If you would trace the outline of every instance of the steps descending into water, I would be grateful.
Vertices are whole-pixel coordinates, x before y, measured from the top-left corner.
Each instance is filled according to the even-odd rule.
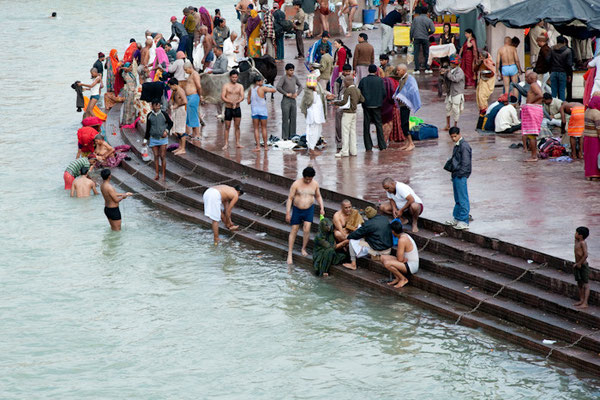
[[[419,247],[426,247],[421,253],[421,271],[413,277],[412,287],[398,290],[377,282],[388,274],[380,263],[364,259],[359,260],[359,271],[350,271],[340,267],[332,267],[332,273],[396,295],[412,296],[411,300],[453,318],[469,310],[483,299],[487,299],[501,287],[525,272],[523,277],[503,290],[497,298],[486,300],[475,313],[464,316],[462,323],[472,326],[480,326],[493,333],[536,350],[544,352],[550,349],[541,343],[540,334],[559,341],[564,345],[574,342],[583,335],[594,335],[600,321],[600,308],[597,307],[600,289],[598,282],[592,280],[593,304],[588,310],[575,310],[570,306],[576,287],[569,274],[556,268],[560,263],[554,260],[538,270],[527,272],[531,267],[541,267],[538,262],[530,264],[525,259],[479,244],[480,238],[453,232],[435,225],[436,231],[425,230],[413,235]],[[206,187],[228,179],[234,179],[226,184],[243,183],[247,193],[241,198],[231,218],[242,227],[253,225],[247,232],[240,232],[236,236],[259,247],[286,254],[289,227],[285,222],[285,201],[289,187],[282,184],[284,178],[261,175],[249,168],[231,168],[221,160],[215,164],[204,158],[205,152],[190,145],[193,150],[184,156],[168,155],[167,189],[175,191],[158,194],[147,193],[142,196],[159,207],[198,222],[208,223],[200,211],[203,207],[201,194]],[[583,338],[575,347],[556,351],[555,357],[600,374],[600,362],[597,354],[600,350],[600,335]],[[153,180],[153,168],[135,158],[123,163],[123,170],[117,174],[124,185],[136,191],[162,190],[166,187]],[[327,216],[331,216],[337,209],[341,195],[334,196],[323,190]],[[134,153],[139,153],[139,134],[129,131],[122,135],[124,141],[134,147]],[[295,254],[296,260],[310,265],[310,260]],[[360,206],[368,204],[359,199],[350,199]],[[453,304],[441,311],[439,304]],[[208,158],[216,161],[218,156],[211,153]],[[298,247],[301,242],[301,231],[296,241]]]

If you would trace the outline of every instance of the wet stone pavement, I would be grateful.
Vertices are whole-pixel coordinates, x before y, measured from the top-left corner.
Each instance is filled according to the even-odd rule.
[[[472,216],[471,231],[537,250],[573,261],[573,244],[575,227],[582,225],[589,226],[591,233],[588,243],[591,267],[600,267],[600,196],[600,182],[588,182],[584,177],[583,161],[575,161],[569,164],[542,160],[536,163],[522,162],[528,155],[521,149],[509,149],[510,144],[522,142],[520,133],[500,136],[489,133],[482,134],[475,130],[478,113],[475,101],[475,88],[467,88],[465,95],[465,107],[459,123],[462,133],[473,149],[473,172],[468,182]],[[445,125],[445,109],[443,98],[437,97],[437,74],[417,76],[423,105],[415,115],[440,128],[439,139],[417,142],[413,152],[399,151],[400,144],[392,143],[386,151],[365,152],[363,143],[362,108],[357,113],[358,156],[336,159],[334,107],[329,106],[327,122],[323,128],[323,135],[328,144],[318,156],[309,156],[306,151],[276,150],[253,152],[254,138],[249,106],[245,100],[242,104],[241,140],[245,147],[239,150],[234,147],[233,126],[230,133],[230,150],[222,151],[224,126],[216,118],[216,107],[211,105],[202,107],[207,125],[202,129],[202,147],[248,166],[293,178],[299,177],[303,168],[311,164],[317,171],[316,179],[325,188],[374,202],[385,201],[385,194],[381,187],[381,180],[388,176],[410,185],[424,201],[423,217],[442,222],[450,218],[454,204],[450,174],[442,169],[444,164],[451,154],[453,144],[443,129]],[[276,92],[274,101],[268,101],[268,135],[281,136],[281,95]],[[293,39],[286,39],[286,60],[278,63],[278,78],[283,75],[285,63],[291,62],[296,65],[296,72],[303,81],[307,72],[301,62],[292,59],[296,53]],[[380,30],[367,32],[379,55]],[[298,108],[297,133],[303,134],[305,126],[304,117]],[[354,49],[357,33],[351,38],[343,38],[346,45]],[[391,61],[394,65],[404,61],[404,57],[393,57]],[[501,88],[497,88],[489,103],[499,96]],[[374,143],[377,143],[373,124],[371,130]],[[306,40],[305,45],[306,50],[313,41]]]

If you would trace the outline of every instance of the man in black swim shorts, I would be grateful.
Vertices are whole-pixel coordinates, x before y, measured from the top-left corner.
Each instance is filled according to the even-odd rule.
[[[241,113],[240,104],[244,98],[244,88],[238,81],[239,73],[235,69],[229,72],[230,78],[230,82],[223,86],[221,94],[221,98],[225,105],[224,119],[225,121],[225,137],[223,150],[227,149],[229,145],[229,132],[232,120],[234,120],[234,129],[237,149],[243,147],[240,143],[240,129]]]
[[[105,200],[104,212],[113,231],[121,231],[121,214],[119,208],[119,203],[124,199],[133,195],[132,193],[128,192],[124,194],[118,193],[110,183],[111,173],[110,169],[103,169],[100,174],[103,180],[101,187],[101,192]]]

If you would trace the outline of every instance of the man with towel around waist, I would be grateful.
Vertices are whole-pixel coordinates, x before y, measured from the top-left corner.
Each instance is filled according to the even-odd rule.
[[[524,161],[527,162],[534,162],[538,160],[537,155],[537,138],[540,134],[543,117],[543,108],[542,104],[543,94],[541,88],[537,82],[537,73],[533,72],[528,72],[525,77],[526,81],[530,86],[527,96],[526,104],[522,105],[521,110],[522,125],[521,127],[524,144],[524,151],[527,147],[527,142],[529,143],[531,154],[531,158]]]
[[[291,186],[286,205],[286,222],[292,226],[288,241],[288,252],[287,263],[292,265],[293,261],[292,253],[297,234],[302,223],[303,229],[303,240],[301,252],[303,256],[308,256],[306,249],[309,240],[311,224],[314,218],[314,205],[315,197],[320,207],[320,214],[324,216],[324,206],[320,191],[318,182],[313,179],[317,172],[310,166],[304,169],[302,173],[303,178],[296,180]]]
[[[186,132],[188,135],[192,132],[192,139],[200,139],[199,129],[200,125],[200,122],[198,114],[198,109],[201,98],[202,91],[199,74],[195,70],[191,62],[188,59],[184,64],[184,72],[190,76],[186,79],[185,92],[187,97]]]
[[[560,111],[562,121],[561,128],[561,134],[565,134],[565,126],[570,140],[571,156],[573,159],[578,158],[582,158],[582,147],[579,139],[582,137],[585,126],[585,120],[584,116],[585,112],[585,107],[583,104],[574,102],[563,102]],[[570,114],[570,117],[567,125],[566,114]],[[579,151],[577,148],[579,143]]]
[[[179,84],[178,78],[169,78],[168,84],[172,92],[171,98],[169,102],[171,113],[171,118],[173,122],[172,132],[176,135],[180,142],[179,148],[172,153],[175,155],[185,154],[186,137],[189,136],[186,132],[186,127],[187,111],[186,113],[187,98],[183,89]]]
[[[206,190],[203,195],[204,211],[204,215],[212,220],[212,228],[214,236],[214,244],[217,246],[220,240],[219,235],[219,222],[223,219],[226,226],[231,232],[236,230],[240,227],[232,223],[231,216],[232,210],[239,198],[244,192],[239,184],[234,187],[226,185],[217,185]]]

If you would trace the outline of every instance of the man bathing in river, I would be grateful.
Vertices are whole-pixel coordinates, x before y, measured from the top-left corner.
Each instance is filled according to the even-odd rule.
[[[383,203],[380,207],[380,211],[387,214],[391,214],[393,218],[399,218],[403,224],[407,224],[410,217],[412,221],[412,232],[418,232],[417,224],[419,215],[423,213],[423,203],[411,187],[403,183],[394,181],[393,179],[388,177],[383,180],[382,185],[386,192],[389,203]]]
[[[311,224],[314,218],[314,205],[315,197],[320,207],[320,214],[324,215],[324,207],[318,183],[314,180],[315,170],[309,166],[302,171],[303,178],[295,181],[291,186],[286,205],[286,222],[292,226],[288,241],[288,252],[287,263],[292,265],[293,261],[292,253],[297,234],[302,223],[303,226],[303,241],[301,251],[302,256],[308,256],[306,249],[309,240]]]
[[[409,278],[419,270],[419,260],[418,249],[413,239],[407,234],[403,232],[402,224],[398,221],[393,221],[391,224],[392,235],[398,238],[396,256],[386,255],[381,255],[381,260],[385,268],[389,270],[396,278],[387,284],[392,285],[396,288],[400,288],[404,286],[409,282]]]
[[[105,202],[104,212],[113,231],[121,231],[121,214],[119,208],[119,203],[124,199],[133,195],[132,193],[128,192],[124,194],[122,193],[117,193],[116,191],[110,182],[111,178],[111,171],[108,169],[102,169],[101,174],[103,181],[101,185],[101,192],[104,198]]]
[[[233,224],[231,217],[231,213],[240,196],[244,193],[240,185],[233,187],[226,185],[217,185],[206,190],[203,195],[204,211],[204,215],[212,220],[212,228],[214,236],[214,244],[217,246],[220,240],[219,235],[219,223],[222,219],[228,229],[232,231],[238,230],[239,226]]]
[[[93,191],[94,195],[98,195],[98,191],[96,189],[96,184],[93,180],[89,178],[89,173],[90,169],[86,167],[81,167],[81,175],[73,181],[70,193],[70,197],[78,197],[76,198],[88,197],[90,196],[90,192]]]
[[[222,89],[221,98],[225,105],[224,119],[225,121],[224,143],[223,150],[227,150],[229,145],[229,133],[232,119],[234,122],[234,130],[236,145],[237,149],[243,147],[240,143],[240,131],[241,111],[240,104],[244,98],[244,87],[238,82],[239,72],[235,69],[229,72],[230,82],[225,84]]]
[[[347,246],[348,242],[347,236],[354,231],[364,222],[363,219],[357,210],[352,207],[350,200],[346,199],[341,202],[341,209],[335,213],[333,217],[334,231],[334,236],[337,243],[343,243],[343,246]]]

